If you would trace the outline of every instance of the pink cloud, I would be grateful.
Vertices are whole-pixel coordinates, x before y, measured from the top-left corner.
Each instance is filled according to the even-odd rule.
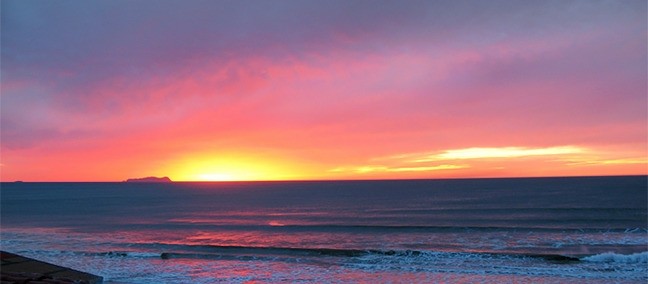
[[[554,147],[562,145],[624,149],[635,156],[645,154],[646,128],[646,46],[645,17],[629,6],[646,6],[593,3],[574,13],[550,4],[523,5],[513,2],[509,14],[489,6],[471,22],[465,21],[475,8],[445,3],[441,7],[459,12],[462,17],[436,17],[432,8],[427,16],[413,7],[397,7],[401,13],[391,18],[391,12],[379,8],[358,14],[332,9],[314,16],[317,21],[305,25],[306,14],[280,22],[272,15],[255,12],[260,19],[249,18],[247,24],[232,15],[221,22],[232,30],[209,24],[209,15],[195,7],[180,7],[197,13],[193,23],[178,22],[180,14],[162,8],[144,12],[140,18],[126,15],[118,28],[83,29],[82,33],[105,32],[109,40],[94,35],[78,45],[85,47],[74,58],[74,51],[56,46],[19,48],[29,41],[17,32],[22,30],[44,44],[53,39],[36,31],[40,20],[16,14],[17,19],[8,19],[8,48],[3,53],[9,64],[3,65],[2,100],[3,180],[30,176],[29,165],[41,162],[38,169],[70,161],[81,163],[88,158],[104,161],[100,167],[71,166],[60,171],[60,179],[74,178],[75,172],[94,178],[112,179],[129,171],[144,172],[176,158],[217,149],[221,151],[267,153],[314,165],[313,173],[347,165],[361,165],[374,158],[405,153],[477,147]],[[395,175],[422,177],[440,168],[436,164],[418,167],[388,165],[385,172]],[[51,32],[62,36],[60,45],[67,47],[81,39],[63,31],[69,23],[56,23]],[[471,166],[447,174],[501,175],[500,170]],[[567,175],[578,171],[551,161],[540,161],[548,174],[563,169]],[[269,12],[279,15],[286,11],[315,11],[308,5],[285,6]],[[100,4],[110,13],[125,13],[119,5]],[[55,10],[36,10],[45,17],[54,17],[53,11],[68,13]],[[39,169],[33,176],[56,178]],[[375,15],[390,16],[386,25]],[[241,14],[246,7],[228,7]],[[134,23],[132,32],[126,32],[127,23]],[[92,19],[71,18],[93,24]],[[124,163],[130,166],[110,172]],[[81,9],[96,9],[90,3]],[[172,21],[159,23],[168,15]],[[618,8],[608,13],[609,4]],[[46,61],[40,54],[51,55]]]

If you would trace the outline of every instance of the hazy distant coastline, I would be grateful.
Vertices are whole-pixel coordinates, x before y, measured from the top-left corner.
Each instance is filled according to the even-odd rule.
[[[171,179],[165,176],[166,177],[154,177],[134,178],[128,179],[124,182],[131,182],[150,183],[168,183],[173,182]]]

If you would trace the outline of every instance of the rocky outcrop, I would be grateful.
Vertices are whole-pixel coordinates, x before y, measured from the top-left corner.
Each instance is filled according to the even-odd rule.
[[[173,181],[170,178],[166,177],[145,177],[143,178],[136,178],[128,179],[124,182],[131,182],[150,183],[169,183]]]

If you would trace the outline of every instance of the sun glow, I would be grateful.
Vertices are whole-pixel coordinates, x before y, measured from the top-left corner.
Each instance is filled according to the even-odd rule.
[[[206,173],[204,174],[200,174],[198,175],[198,179],[202,181],[227,181],[236,180],[238,179],[234,176],[230,174],[226,173]]]
[[[220,154],[216,154],[194,155],[183,158],[176,162],[172,166],[161,170],[169,173],[173,180],[184,181],[241,181],[295,179],[300,176],[298,172],[295,172],[294,168],[285,162],[276,162],[281,160],[259,155],[225,154]]]

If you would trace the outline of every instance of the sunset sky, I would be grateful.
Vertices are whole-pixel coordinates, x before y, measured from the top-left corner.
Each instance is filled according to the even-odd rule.
[[[647,1],[124,1],[47,1],[1,0],[1,129],[0,176],[2,181],[116,181],[145,176],[168,176],[174,180],[229,180],[439,178],[648,174],[647,70]]]

